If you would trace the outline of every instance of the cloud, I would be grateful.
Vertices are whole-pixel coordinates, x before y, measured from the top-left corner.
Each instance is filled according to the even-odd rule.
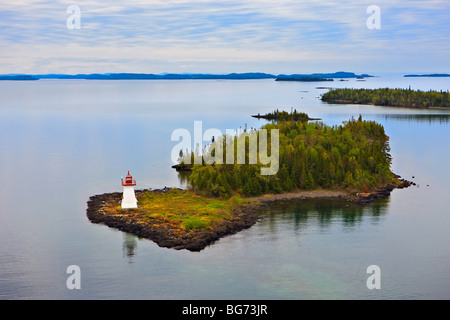
[[[350,61],[363,68],[382,68],[388,62],[405,70],[416,65],[410,61],[402,62],[404,56],[414,50],[416,59],[427,63],[428,69],[437,69],[449,47],[448,18],[450,7],[449,1],[380,0],[376,2],[381,8],[382,30],[368,30],[366,26],[367,13],[366,9],[373,1],[253,0],[167,0],[148,1],[140,0],[121,1],[115,0],[101,1],[97,0],[75,1],[20,0],[0,5],[0,73],[24,72],[35,73],[60,72],[64,73],[99,72],[177,72],[177,68],[189,66],[191,72],[232,72],[252,67],[265,72],[289,72],[288,68],[299,68],[291,72],[316,71],[319,66],[327,71],[339,69],[339,66],[351,66]],[[81,10],[81,30],[70,30],[66,28],[67,6],[77,4]]]

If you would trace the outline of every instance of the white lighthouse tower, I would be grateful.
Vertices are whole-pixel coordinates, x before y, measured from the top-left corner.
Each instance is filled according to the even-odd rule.
[[[121,205],[122,209],[126,209],[137,208],[137,199],[135,195],[134,188],[135,184],[136,186],[136,181],[131,177],[129,170],[128,173],[124,181],[122,178],[122,186],[124,187],[122,201],[121,200]]]

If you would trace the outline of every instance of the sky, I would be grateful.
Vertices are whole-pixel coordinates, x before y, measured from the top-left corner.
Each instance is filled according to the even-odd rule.
[[[18,0],[12,1],[0,0],[0,74],[36,74],[63,73],[67,74],[128,72],[137,73],[206,73],[221,74],[235,72],[262,72],[282,74],[346,71],[358,73],[450,73],[450,0],[335,0],[120,0]],[[374,4],[380,9],[379,19],[366,9]],[[79,21],[69,9],[72,4],[79,8]],[[368,28],[367,20],[379,23],[379,29]]]

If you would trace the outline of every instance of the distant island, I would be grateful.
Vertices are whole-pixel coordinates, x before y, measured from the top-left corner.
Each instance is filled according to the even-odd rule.
[[[278,109],[274,111],[263,115],[258,114],[256,115],[252,115],[252,117],[260,119],[264,119],[272,121],[272,120],[279,121],[283,120],[288,121],[313,121],[322,120],[318,118],[310,118],[307,114],[299,112],[296,110],[291,111],[290,113],[286,111],[279,111]]]
[[[309,82],[313,82],[330,81],[334,81],[334,79],[329,78],[313,77],[306,76],[302,77],[278,77],[274,80],[277,81],[292,81]]]
[[[320,74],[321,73],[307,74],[276,75],[258,72],[251,72],[249,73],[212,74],[189,73],[183,74],[172,73],[158,74],[136,73],[131,73],[79,74],[74,75],[62,74],[21,75],[0,75],[0,80],[28,80],[51,79],[70,79],[93,80],[192,80],[241,80],[264,79],[281,79],[285,81],[325,81],[320,79],[324,79],[343,78],[357,78],[372,77],[366,74],[359,75],[349,72],[340,72]]]
[[[338,88],[340,89],[332,89],[322,95],[321,100],[329,103],[335,103],[370,104],[374,105],[398,107],[419,108],[441,108],[445,109],[450,108],[450,95],[449,91],[426,91],[406,89],[393,89],[389,88],[371,89]]]
[[[276,77],[276,79],[281,79],[287,81],[290,79],[297,79],[293,81],[330,81],[330,79],[334,79],[338,78],[343,79],[349,79],[353,78],[357,79],[361,79],[374,76],[368,74],[364,74],[358,75],[352,72],[339,71],[334,73],[324,73],[302,74],[297,74],[287,75],[281,74]],[[316,79],[325,79],[323,80],[314,80]],[[307,80],[301,80],[305,78]]]
[[[235,80],[258,79],[272,79],[276,77],[270,74],[262,73],[245,73],[215,74],[159,74],[131,73],[113,73],[109,74],[89,74],[67,75],[42,75],[36,77],[43,79],[74,79],[97,80],[182,80],[197,79],[202,80],[202,79],[225,80],[230,79]]]
[[[9,81],[28,81],[39,80],[36,77],[27,75],[0,75],[0,80]]]
[[[185,80],[194,79],[205,80],[209,79],[218,80],[238,80],[261,79],[274,79],[278,76],[265,73],[260,73],[257,72],[253,73],[241,73],[219,74],[174,74],[170,73],[160,74],[132,73],[128,73],[82,74],[69,75],[67,74],[52,74],[30,75],[0,75],[0,80],[28,80],[51,79],[57,79],[68,80],[72,79],[91,80]]]
[[[418,75],[414,74],[410,74],[408,75],[404,75],[404,77],[450,77],[450,74],[428,74]]]

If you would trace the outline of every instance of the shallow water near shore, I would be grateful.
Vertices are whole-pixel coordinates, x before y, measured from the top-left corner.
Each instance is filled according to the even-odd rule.
[[[0,82],[0,171],[3,176],[0,192],[0,299],[449,299],[450,232],[450,170],[445,161],[449,158],[450,113],[442,110],[422,110],[356,105],[327,105],[317,99],[324,90],[316,83],[287,83],[270,80],[226,81],[203,80],[163,81],[117,81],[41,80],[30,82]],[[195,120],[202,120],[203,129],[216,128],[223,131],[246,126],[258,128],[267,122],[250,117],[277,109],[290,111],[291,106],[331,126],[359,116],[382,123],[390,139],[393,171],[406,179],[416,182],[417,186],[393,191],[390,197],[362,207],[337,199],[329,200],[317,199],[280,202],[259,212],[263,219],[250,228],[220,240],[200,252],[161,248],[152,242],[100,225],[90,223],[86,216],[86,203],[91,195],[121,191],[120,179],[129,169],[140,188],[184,187],[185,183],[171,167],[171,150],[178,143],[169,140],[174,129],[183,128],[193,132]],[[403,78],[395,75],[386,75],[364,81],[332,82],[329,86],[374,88],[379,87],[449,90],[450,79]],[[368,290],[366,268],[377,264],[381,270],[381,290]],[[68,265],[79,265],[81,272],[81,290],[67,290]]]

